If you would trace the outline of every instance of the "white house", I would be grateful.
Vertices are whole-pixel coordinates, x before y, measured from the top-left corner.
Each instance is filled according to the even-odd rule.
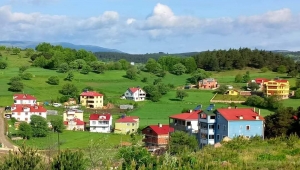
[[[26,94],[14,94],[13,98],[15,106],[16,105],[21,104],[25,104],[32,105],[30,106],[36,105],[36,98],[30,95]]]
[[[180,131],[184,131],[190,134],[192,134],[196,135],[198,132],[198,115],[200,112],[200,110],[191,110],[185,113],[182,113],[170,116],[169,117],[169,125],[174,128],[175,131],[179,130]]]
[[[146,97],[146,92],[142,89],[138,87],[131,87],[133,88],[128,88],[126,92],[124,94],[125,98],[129,100],[140,101],[144,101]]]
[[[26,121],[28,123],[32,120],[29,118],[33,115],[37,115],[42,117],[45,118],[47,117],[47,111],[44,107],[36,105],[33,105],[33,106],[29,104],[28,105],[16,104],[18,105],[13,105],[11,108],[11,117],[12,117],[19,121]]]
[[[90,125],[90,132],[95,132],[106,133],[110,133],[112,128],[112,118],[111,114],[107,113],[105,114],[90,114],[90,119],[89,117]]]

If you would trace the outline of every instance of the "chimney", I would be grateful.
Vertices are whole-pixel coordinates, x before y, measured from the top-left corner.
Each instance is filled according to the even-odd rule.
[[[240,114],[239,119],[242,120],[243,118],[242,114],[241,116]]]
[[[258,115],[260,115],[260,109],[258,109]]]
[[[189,110],[189,113],[192,113],[193,110]]]
[[[158,123],[158,127],[161,128],[162,128],[162,124],[160,123]]]
[[[256,120],[260,120],[258,115],[257,117],[256,115]]]
[[[253,107],[253,111],[255,112],[255,107]]]

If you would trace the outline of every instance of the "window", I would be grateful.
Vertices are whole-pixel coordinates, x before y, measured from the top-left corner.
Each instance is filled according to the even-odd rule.
[[[209,129],[214,129],[214,125],[209,125]]]
[[[41,115],[41,113],[38,114]]]
[[[132,129],[132,133],[133,132],[136,130]]]
[[[247,125],[246,128],[246,130],[250,130],[250,125]]]
[[[201,139],[207,139],[207,134],[203,133],[201,133]]]
[[[205,123],[201,123],[201,129],[207,129],[207,124]]]
[[[209,135],[209,139],[214,139],[214,135]]]
[[[25,112],[25,115],[28,115],[28,112]]]
[[[102,127],[102,130],[106,130],[106,127]]]
[[[218,114],[217,116],[218,120],[220,117]]]
[[[215,119],[215,116],[210,116],[210,119]]]
[[[127,123],[127,126],[130,126],[130,123]]]
[[[226,125],[224,125],[223,128],[224,131],[226,131]]]
[[[218,133],[217,135],[217,140],[221,139],[220,138],[220,135]]]
[[[133,124],[132,122],[132,126],[135,126],[134,122]]]
[[[218,129],[220,129],[220,125],[218,123],[217,128]]]
[[[25,121],[28,121],[28,118],[25,118]]]
[[[191,126],[191,122],[187,122],[187,126]]]
[[[96,121],[92,121],[92,124],[95,125],[96,123]]]

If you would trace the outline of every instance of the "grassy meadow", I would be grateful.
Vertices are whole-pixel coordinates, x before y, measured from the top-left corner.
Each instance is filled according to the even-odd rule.
[[[214,92],[209,90],[202,90],[191,89],[187,90],[188,96],[182,101],[176,99],[176,91],[172,90],[162,97],[159,102],[155,102],[147,101],[138,103],[138,108],[127,113],[130,115],[140,116],[140,126],[143,127],[150,124],[164,123],[168,123],[168,116],[180,113],[184,109],[192,109],[201,103],[205,109],[210,104],[209,100],[213,97]],[[74,72],[74,79],[72,82],[80,90],[87,86],[92,86],[95,90],[104,92],[108,98],[115,104],[128,104],[133,102],[131,101],[118,99],[125,92],[128,87],[133,87],[138,86],[142,87],[149,84],[152,84],[156,76],[145,72],[141,72],[137,80],[130,80],[124,77],[127,72],[120,70],[114,70],[112,71],[106,71],[102,74],[98,74],[91,72],[86,75],[81,74],[78,72]],[[34,77],[30,80],[21,80],[24,84],[24,88],[23,92],[29,94],[34,95],[41,102],[50,101],[61,96],[59,91],[67,82],[63,80],[67,74],[65,73],[59,73],[54,70],[49,70],[35,67],[31,67],[24,72],[32,73]],[[23,50],[19,55],[10,55],[3,51],[0,60],[4,60],[9,64],[6,69],[0,70],[0,106],[12,105],[13,101],[12,97],[15,92],[8,91],[10,78],[19,74],[19,67],[25,65],[30,65],[30,58],[24,58]],[[243,74],[249,71],[252,79],[257,78],[270,78],[279,77],[286,78],[290,81],[291,87],[295,86],[295,78],[286,77],[286,74],[281,74],[270,72],[263,73],[255,69],[247,69],[243,70],[236,70],[217,72],[212,72],[212,77],[216,78],[220,84],[233,85],[236,90],[246,85],[243,83],[234,83],[235,74]],[[62,148],[72,148],[83,147],[91,139],[102,138],[108,134],[99,134],[84,132],[65,131],[61,136]],[[190,75],[187,74],[179,76],[167,73],[161,82],[168,84],[173,84],[177,87],[185,85]],[[26,141],[28,145],[43,148],[49,145],[48,142],[56,139],[56,134],[52,134],[48,138],[36,138]],[[300,99],[289,99],[282,101],[285,106],[299,107]],[[109,138],[116,144],[123,138],[124,141],[129,140],[129,136],[124,136],[109,134]],[[51,75],[60,77],[60,85],[51,85],[46,82]],[[272,112],[261,108],[261,113],[264,117]],[[228,104],[217,103],[216,108],[228,107]],[[148,83],[140,82],[145,77],[147,77]],[[83,119],[88,120],[88,115],[85,114]],[[246,107],[238,104],[237,107]],[[49,116],[48,119],[54,118]],[[60,114],[63,112],[60,109]]]

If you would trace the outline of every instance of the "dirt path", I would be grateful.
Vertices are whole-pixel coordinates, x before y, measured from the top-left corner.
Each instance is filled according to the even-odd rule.
[[[3,146],[4,144],[4,148],[10,149],[14,149],[16,148],[7,138],[5,130],[4,114],[4,108],[0,108],[0,141],[2,144]]]

